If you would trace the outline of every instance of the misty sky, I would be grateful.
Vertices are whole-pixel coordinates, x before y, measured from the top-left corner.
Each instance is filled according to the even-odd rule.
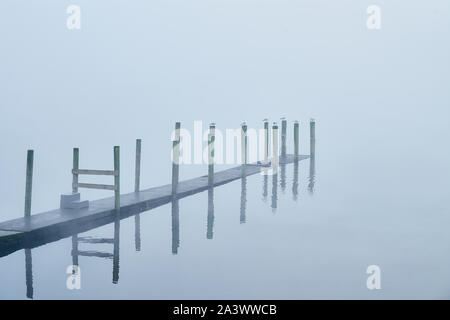
[[[396,168],[389,184],[414,182],[421,188],[448,186],[448,165],[450,52],[450,2],[446,0],[422,1],[375,1],[382,11],[382,30],[368,30],[366,8],[375,2],[364,1],[244,0],[202,1],[198,0],[112,1],[97,0],[43,1],[3,0],[0,4],[0,182],[2,220],[22,215],[25,172],[26,149],[35,148],[35,170],[33,212],[57,207],[59,194],[70,190],[71,149],[80,146],[81,167],[108,169],[112,167],[112,146],[122,146],[122,192],[133,191],[134,138],[143,138],[143,187],[170,182],[170,133],[176,120],[191,129],[194,120],[215,121],[219,128],[235,128],[245,119],[251,127],[259,128],[264,117],[277,121],[282,116],[301,121],[302,153],[308,153],[307,123],[311,117],[317,119],[318,160],[330,163],[329,170],[359,182],[364,181],[365,173],[382,174],[388,168]],[[81,30],[68,30],[66,9],[71,3],[81,7]],[[181,179],[205,173],[204,167],[195,166],[181,170]]]

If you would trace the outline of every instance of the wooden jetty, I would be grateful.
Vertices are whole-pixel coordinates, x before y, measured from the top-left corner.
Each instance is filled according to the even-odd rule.
[[[215,124],[211,122],[208,137],[208,174],[200,177],[179,182],[180,138],[181,123],[176,121],[174,134],[175,138],[172,142],[172,183],[158,187],[140,190],[141,144],[141,139],[136,139],[135,192],[120,195],[120,146],[114,146],[114,170],[91,170],[79,168],[79,148],[73,148],[72,190],[71,194],[61,196],[61,204],[60,208],[31,216],[31,209],[34,150],[28,150],[27,159],[25,202],[24,217],[0,223],[0,257],[7,255],[19,249],[29,249],[123,219],[179,199],[225,184],[232,181],[256,174],[264,170],[269,174],[277,174],[280,165],[282,175],[286,164],[291,163],[298,165],[298,161],[310,158],[314,161],[315,155],[315,120],[310,120],[310,155],[299,155],[299,126],[298,121],[294,121],[294,154],[286,154],[287,121],[282,117],[281,136],[281,155],[278,154],[278,124],[274,122],[272,128],[272,145],[273,153],[269,167],[268,157],[269,135],[269,127],[268,120],[264,118],[264,161],[255,163],[248,163],[248,129],[245,121],[241,126],[241,165],[230,169],[214,172],[214,160]],[[114,191],[114,197],[91,201],[80,201],[78,188],[104,189]],[[79,175],[106,175],[114,177],[114,185],[103,185],[79,182]]]
[[[175,199],[180,199],[230,182],[241,178],[259,173],[267,167],[260,163],[238,165],[233,168],[213,173],[213,179],[207,175],[183,181],[177,183],[176,193],[173,192],[173,185],[169,184],[120,195],[120,210],[116,210],[116,197],[111,197],[89,202],[89,207],[78,209],[57,209],[38,214],[29,215],[16,219],[0,223],[0,257],[7,255],[19,249],[35,247],[67,237],[75,233],[83,232],[112,222],[117,218],[122,219],[136,214],[168,203]],[[287,154],[279,157],[279,165],[284,165],[309,158],[309,155],[295,155]]]

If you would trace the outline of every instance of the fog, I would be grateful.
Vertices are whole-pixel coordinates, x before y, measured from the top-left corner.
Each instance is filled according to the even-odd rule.
[[[0,221],[22,216],[25,186],[26,149],[35,149],[32,214],[59,207],[59,194],[71,191],[72,147],[80,147],[80,167],[92,169],[111,169],[113,165],[113,145],[121,145],[121,174],[122,192],[134,191],[134,139],[142,138],[142,188],[170,183],[170,135],[176,121],[181,121],[182,127],[192,131],[195,120],[203,121],[204,127],[213,120],[221,130],[238,128],[244,119],[251,128],[260,129],[264,118],[274,122],[285,116],[288,120],[288,151],[292,153],[292,120],[300,120],[300,153],[309,154],[309,118],[316,119],[317,189],[332,197],[317,198],[337,215],[345,213],[350,224],[358,222],[368,228],[374,223],[380,232],[410,226],[408,236],[432,237],[448,255],[450,244],[441,224],[448,222],[450,179],[448,141],[450,137],[450,41],[450,2],[446,0],[424,1],[375,1],[382,11],[382,29],[369,31],[366,26],[368,1],[268,0],[201,0],[109,1],[101,0],[43,1],[3,0],[0,4],[0,190]],[[81,30],[68,30],[66,8],[70,3],[81,7]],[[180,179],[207,174],[205,165],[181,166]],[[111,196],[108,192],[82,190],[82,197],[88,199]],[[450,265],[449,259],[429,261],[430,266]],[[426,260],[421,251],[415,256],[419,261]],[[417,246],[409,243],[403,247],[412,250]]]

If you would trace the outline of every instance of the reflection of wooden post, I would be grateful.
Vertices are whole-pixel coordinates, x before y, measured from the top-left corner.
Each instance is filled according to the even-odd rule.
[[[135,192],[139,192],[140,188],[140,178],[141,158],[141,139],[137,139],[136,142],[136,150],[135,169]]]
[[[115,193],[115,208],[118,213],[120,209],[120,147],[115,145],[114,150],[114,169],[115,173],[114,178],[114,183],[115,189],[114,187]]]
[[[315,156],[311,156],[309,160],[310,160],[309,175],[308,192],[312,195],[314,191],[315,177]]]
[[[179,205],[178,198],[177,200],[175,195],[172,201],[172,254],[175,254],[174,255],[178,253],[179,243],[180,242],[179,237]]]
[[[71,251],[72,257],[72,265],[78,266],[79,265],[78,252],[78,234],[76,234],[72,236],[72,253]]]
[[[79,150],[78,148],[74,148],[73,151],[73,174],[72,189],[72,193],[77,193],[78,191],[78,173],[74,173],[79,169]]]
[[[213,239],[213,235],[214,217],[214,189],[215,188],[211,187],[208,190],[208,200],[207,229],[206,238],[209,239]]]
[[[271,204],[272,212],[275,213],[277,209],[278,191],[277,193],[278,183],[278,176],[277,172],[274,172],[273,176],[272,174],[272,191]]]
[[[297,159],[294,163],[294,171],[293,176],[294,174],[292,188],[293,200],[296,201],[297,201],[298,195],[298,185],[299,167],[299,162]]]
[[[284,158],[286,157],[286,153],[287,149],[286,145],[287,137],[287,120],[286,122],[285,118],[281,118],[281,139],[282,143],[281,152],[281,157]]]
[[[313,157],[315,156],[315,120],[313,119],[311,119],[310,124],[310,156]]]
[[[267,119],[262,120],[264,121],[264,163],[266,163],[268,162],[269,150],[268,146],[269,144],[269,124]]]
[[[263,179],[263,191],[262,195],[264,203],[266,200],[267,202],[268,190],[268,175],[266,174],[264,174]]]
[[[298,159],[299,153],[299,123],[300,122],[296,121],[294,123],[294,155],[295,159]]]
[[[141,251],[141,243],[140,226],[140,214],[136,214],[135,217],[135,250],[137,251]]]
[[[240,213],[240,223],[242,224],[246,222],[246,204],[247,200],[246,195],[247,190],[246,183],[246,179],[248,179],[244,176],[241,180],[241,194]]]
[[[117,284],[119,280],[120,259],[119,253],[120,251],[120,221],[118,217],[116,217],[114,224],[114,235],[113,256],[113,284]]]
[[[25,249],[25,259],[26,279],[26,294],[27,298],[32,299],[33,299],[33,283],[32,262],[32,258],[31,249]]]
[[[27,159],[26,176],[26,180],[25,201],[24,217],[29,217],[31,214],[31,209],[32,191],[33,169],[34,155],[34,151],[32,150],[28,150],[27,153]]]

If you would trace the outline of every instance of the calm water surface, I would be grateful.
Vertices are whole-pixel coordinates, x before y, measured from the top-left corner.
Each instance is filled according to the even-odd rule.
[[[21,250],[0,259],[0,298],[69,299],[114,299],[118,298],[155,299],[208,299],[237,298],[247,299],[354,298],[358,299],[397,298],[450,298],[450,236],[448,229],[450,219],[442,207],[427,208],[435,195],[422,188],[420,197],[413,198],[418,185],[402,182],[400,187],[389,175],[389,159],[379,164],[386,173],[378,174],[378,169],[366,177],[348,170],[352,167],[358,172],[357,162],[348,162],[349,166],[335,167],[340,160],[326,161],[318,156],[314,162],[307,160],[287,165],[275,176],[254,175],[108,225],[30,250]],[[382,289],[370,291],[366,287],[366,267],[374,264],[381,267]],[[73,263],[81,267],[81,290],[68,290],[66,269]]]

